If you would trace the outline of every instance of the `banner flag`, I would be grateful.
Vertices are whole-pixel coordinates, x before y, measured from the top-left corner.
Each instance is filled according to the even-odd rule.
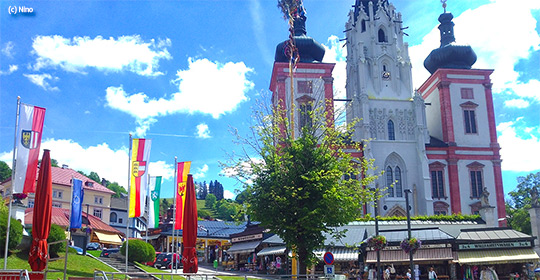
[[[76,229],[82,227],[82,204],[84,196],[84,192],[82,182],[82,180],[73,178],[72,181],[72,186],[73,190],[72,195],[72,200],[70,220],[70,229]]]
[[[149,189],[150,187],[149,198],[149,215],[148,228],[157,228],[159,225],[160,200],[160,192],[161,186],[162,176],[150,176],[150,182]]]
[[[37,167],[43,128],[45,113],[46,109],[39,107],[21,103],[20,106],[19,121],[17,133],[16,146],[17,153],[16,155],[14,180],[12,180],[13,188],[13,193],[35,193]]]
[[[131,163],[130,170],[130,188],[129,211],[128,217],[130,218],[143,216],[146,202],[148,187],[148,170],[150,153],[151,143],[150,139],[134,138],[132,141],[132,146],[130,162]]]
[[[185,162],[179,162],[177,165],[177,180],[176,189],[176,214],[175,229],[182,229],[183,225],[183,217],[185,202],[185,197],[187,180],[191,165],[191,161],[187,161]]]

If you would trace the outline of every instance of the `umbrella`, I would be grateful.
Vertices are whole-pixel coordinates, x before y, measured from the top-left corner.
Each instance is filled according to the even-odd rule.
[[[192,174],[190,174],[187,181],[183,225],[183,231],[182,235],[184,248],[182,256],[183,272],[186,273],[197,273],[198,269],[198,262],[196,250],[197,226],[197,209],[195,192]]]
[[[33,238],[28,261],[33,271],[41,271],[45,269],[48,258],[48,249],[47,240],[50,230],[51,225],[52,203],[52,186],[51,169],[50,150],[44,150],[36,189],[33,215],[32,236]]]

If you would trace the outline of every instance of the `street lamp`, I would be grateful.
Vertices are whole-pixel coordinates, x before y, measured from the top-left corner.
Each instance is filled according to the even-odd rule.
[[[375,226],[375,235],[378,236],[379,234],[378,215],[378,190],[375,188],[371,188],[371,192],[372,190],[375,194],[374,206]],[[376,273],[377,280],[378,280],[382,279],[380,277],[380,250],[376,250],[377,263],[376,268],[377,268]]]
[[[409,189],[404,189],[405,194],[406,204],[407,222],[408,236],[408,240],[411,240],[412,236],[411,235],[411,228],[410,211],[409,194],[413,192]],[[413,265],[413,250],[409,250],[409,256],[411,275],[411,279],[415,279],[415,273]]]

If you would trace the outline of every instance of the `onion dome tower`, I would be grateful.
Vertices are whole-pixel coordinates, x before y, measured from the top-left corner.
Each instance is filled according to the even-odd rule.
[[[306,35],[307,34],[305,25],[306,19],[306,15],[302,15],[294,19],[294,33],[293,40],[294,40],[299,53],[299,62],[306,63],[321,62],[324,56],[325,51],[324,47],[314,39]],[[275,62],[288,62],[289,58],[287,54],[287,40],[278,44],[276,48],[275,57]]]
[[[453,17],[452,13],[446,13],[446,4],[444,0],[443,3],[444,12],[440,15],[438,19],[441,24],[438,27],[440,31],[441,41],[441,46],[438,48],[433,50],[425,60],[424,63],[425,68],[432,74],[439,68],[456,69],[471,69],[471,66],[476,62],[477,56],[470,46],[456,45],[455,42]]]

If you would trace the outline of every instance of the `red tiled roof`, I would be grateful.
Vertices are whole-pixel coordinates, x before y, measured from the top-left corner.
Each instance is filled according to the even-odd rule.
[[[108,193],[113,194],[115,193],[99,183],[87,177],[72,169],[68,168],[52,167],[51,173],[52,175],[52,183],[60,185],[71,186],[71,179],[74,178],[82,180],[84,189],[90,189],[96,191]],[[92,187],[86,185],[86,182],[94,183]],[[39,168],[38,173],[39,175]]]
[[[69,221],[70,213],[70,209],[59,208],[53,207],[52,210],[51,223],[58,225],[62,227],[68,227],[70,223]],[[99,218],[92,215],[88,215],[89,223],[89,227],[93,230],[112,233],[119,234],[123,235],[123,233],[105,223]],[[25,211],[25,219],[24,224],[33,224],[33,214],[34,208],[27,208]],[[83,217],[87,217],[87,213],[83,212]]]

